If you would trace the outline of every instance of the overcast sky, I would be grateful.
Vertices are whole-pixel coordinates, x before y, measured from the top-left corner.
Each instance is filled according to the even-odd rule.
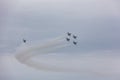
[[[71,47],[64,50],[65,52],[78,53],[82,54],[82,52],[85,53],[98,52],[98,54],[103,51],[110,51],[119,53],[120,46],[120,1],[118,0],[5,0],[1,1],[2,5],[0,5],[0,15],[1,19],[0,30],[0,37],[1,35],[0,42],[0,54],[3,54],[8,53],[13,54],[16,48],[17,47],[22,43],[22,39],[24,38],[29,42],[27,43],[32,42],[44,40],[51,38],[57,37],[62,35],[66,35],[66,32],[70,32],[77,35],[78,37],[78,46],[76,47]],[[82,79],[85,80],[90,80],[88,79]],[[80,80],[80,77],[77,79]]]
[[[44,39],[50,37],[54,37],[65,34],[67,32],[71,32],[77,35],[78,35],[79,41],[80,46],[79,47],[80,52],[82,50],[81,49],[86,51],[89,50],[98,50],[105,49],[103,50],[110,49],[119,49],[120,47],[120,36],[119,38],[120,30],[120,10],[119,1],[107,0],[57,0],[12,0],[10,1],[5,3],[4,1],[6,12],[4,8],[0,10],[2,11],[2,10],[7,13],[6,14],[1,16],[4,16],[4,23],[1,29],[1,47],[11,48],[11,44],[12,45],[14,49],[19,44],[21,43],[21,39],[25,37],[28,41],[32,41]]]

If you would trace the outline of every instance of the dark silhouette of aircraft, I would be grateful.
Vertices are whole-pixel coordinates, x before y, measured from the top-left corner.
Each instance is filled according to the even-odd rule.
[[[73,44],[76,45],[77,45],[77,42],[73,41]]]
[[[23,42],[26,43],[26,41],[27,40],[23,39]]]
[[[67,32],[67,35],[70,36],[71,36],[71,33]]]
[[[68,38],[65,39],[68,41],[70,41],[70,39]]]
[[[74,35],[73,34],[73,38],[76,39],[78,37]]]

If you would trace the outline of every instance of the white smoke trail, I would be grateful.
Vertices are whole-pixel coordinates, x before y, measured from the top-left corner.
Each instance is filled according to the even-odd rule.
[[[47,48],[44,52],[43,50],[36,52],[32,51],[28,53],[30,54],[27,53],[26,55],[26,51],[23,52],[16,55],[16,57],[20,62],[24,63],[25,60],[28,60],[33,57],[38,55],[45,54],[49,54],[49,53],[61,48],[63,48],[69,46],[68,44],[63,44],[65,45],[60,45],[52,48],[52,45],[48,50]]]
[[[62,72],[72,72],[86,74],[92,74],[90,73],[98,75],[103,76],[103,73],[99,73],[99,70],[98,72],[92,69],[86,68],[85,70],[84,68],[82,69],[74,68],[66,67],[61,67],[49,65],[38,62],[37,61],[33,59],[35,55],[36,56],[43,54],[48,54],[58,49],[63,48],[71,45],[69,44],[68,43],[65,39],[65,37],[60,37],[62,38],[57,38],[50,41],[44,44],[40,44],[28,46],[26,48],[26,46],[21,49],[22,48],[19,48],[15,56],[18,61],[21,62],[21,63],[33,68],[46,71]],[[80,64],[81,68],[82,68],[82,64],[81,66]]]
[[[38,67],[41,71],[44,67],[44,70],[50,70],[57,71],[58,70],[59,72],[59,69],[53,68],[55,67],[45,66],[39,63],[36,63],[33,59],[32,61],[32,57],[42,54],[48,53],[47,54],[58,49],[63,48],[71,45],[69,44],[65,41],[65,37],[61,37],[59,38],[53,39],[52,41],[45,43],[47,44],[37,45],[31,46],[27,48],[23,49],[20,48],[20,50],[18,50],[16,55],[15,56],[18,61],[31,67],[38,69]],[[37,51],[39,52],[36,52]]]
[[[36,54],[31,52],[35,51],[33,52],[38,51],[43,51],[43,52],[47,50],[48,49],[55,47],[58,45],[62,45],[64,42],[65,41],[64,38],[60,38],[62,37],[55,39],[44,44],[39,44],[25,47],[21,48],[18,49],[16,53],[17,53],[16,57],[19,56],[19,58],[21,54],[21,57],[25,57],[23,56],[28,55],[34,54],[34,55]]]
[[[65,39],[65,37],[60,37],[55,39],[54,39],[46,43],[41,45],[41,44],[34,45],[32,46],[28,46],[26,49],[26,46],[24,50],[24,47],[22,50],[20,47],[20,50],[18,50],[16,55],[15,56],[18,61],[26,65],[36,69],[48,71],[63,72],[86,72],[81,70],[79,71],[75,69],[64,68],[60,67],[52,66],[40,63],[33,60],[32,57],[43,54],[49,54],[49,53],[61,48],[63,48],[69,46],[70,46],[70,43],[69,45]],[[37,51],[39,52],[36,52]]]
[[[39,55],[44,54],[48,54],[58,49],[63,48],[71,45],[69,44],[68,43],[65,39],[65,37],[61,37],[54,39],[44,44],[39,44],[25,47],[25,48],[18,50],[16,55],[15,56],[18,61],[21,62],[21,63],[33,68],[46,71],[63,72],[75,72],[88,73],[93,71],[85,70],[81,70],[69,68],[61,67],[52,66],[41,63],[38,62],[33,59],[33,57]],[[92,72],[95,74],[96,74],[96,72]]]
[[[65,72],[67,69],[65,69],[64,68],[62,69],[62,68],[58,68],[54,66],[50,66],[45,64],[40,63],[33,60],[32,58],[34,55],[27,55],[26,56],[21,58],[22,55],[21,56],[19,55],[18,57],[16,57],[21,63],[28,65],[28,66],[35,68],[35,69],[44,70],[44,71],[55,71],[55,72],[62,71],[63,72],[63,71]],[[64,47],[63,48],[69,46],[69,45],[65,44],[65,45],[58,46],[54,48],[52,48],[43,52],[39,52],[40,54],[38,54],[38,55],[47,53],[46,54],[49,54],[51,52]],[[34,54],[34,53],[33,53]],[[20,57],[19,56],[20,56]],[[19,58],[18,58],[19,57]],[[67,72],[68,72],[68,71]]]

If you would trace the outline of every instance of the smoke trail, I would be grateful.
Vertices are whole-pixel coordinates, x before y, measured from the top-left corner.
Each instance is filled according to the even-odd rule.
[[[65,45],[60,45],[52,48],[52,45],[51,48],[47,49],[44,51],[40,50],[42,51],[34,52],[29,52],[29,54],[27,53],[26,55],[26,51],[22,53],[17,54],[16,57],[20,62],[24,63],[25,60],[28,60],[33,57],[38,55],[45,54],[49,54],[49,53],[61,48],[63,48],[69,46],[68,44],[63,44]]]
[[[46,43],[41,45],[42,44],[38,45],[34,45],[27,48],[23,49],[20,48],[17,52],[17,54],[15,56],[18,61],[31,67],[35,68],[39,69],[38,68],[42,70],[43,68],[42,67],[43,65],[39,63],[37,63],[31,59],[33,58],[31,57],[35,57],[34,56],[47,53],[48,54],[51,52],[64,47],[70,46],[70,44],[66,43],[65,38],[64,37],[61,37],[54,39]],[[47,67],[44,66],[44,70],[52,70],[56,71],[57,69],[54,68],[53,70],[53,68],[48,66],[49,67],[45,66]],[[39,53],[36,53],[37,50]]]
[[[40,44],[28,46],[27,47],[18,49],[17,54],[15,56],[18,61],[21,62],[21,63],[33,68],[46,71],[63,72],[78,72],[85,73],[87,72],[88,73],[93,71],[85,70],[72,69],[70,68],[60,67],[52,66],[40,63],[36,61],[34,61],[33,57],[39,55],[44,54],[48,54],[52,52],[61,48],[63,48],[71,45],[72,44],[68,44],[68,43],[65,39],[65,37],[61,37],[54,39],[44,44]],[[96,72],[92,72],[95,73],[96,75]]]
[[[20,47],[17,51],[16,53],[18,54],[16,56],[22,55],[23,58],[25,55],[30,55],[31,53],[31,52],[35,51],[33,52],[38,51],[46,51],[48,49],[55,47],[59,45],[62,45],[64,42],[65,41],[64,38],[60,38],[62,37],[55,39],[44,44],[39,44],[30,46],[30,45],[26,47],[26,46],[22,48]],[[34,54],[35,56],[35,53]]]
[[[36,61],[34,61],[33,57],[38,55],[45,54],[49,54],[49,53],[61,48],[63,48],[71,45],[69,44],[68,43],[65,39],[65,37],[60,37],[55,39],[54,39],[44,44],[40,44],[28,46],[26,48],[26,46],[22,48],[20,47],[18,50],[16,55],[15,56],[18,61],[21,62],[21,63],[33,68],[46,71],[62,72],[75,72],[85,74],[83,73],[87,74],[85,73],[91,74],[91,73],[99,75],[102,75],[98,73],[98,72],[87,69],[86,70],[80,69],[75,69],[67,67],[68,68],[63,67],[59,67],[47,65],[42,63],[40,63]]]
[[[61,37],[60,37],[53,39],[50,41],[44,44],[40,44],[29,46],[26,47],[21,49],[22,48],[18,49],[16,56],[15,54],[15,56],[18,61],[26,65],[34,68],[37,69],[48,71],[52,71],[59,72],[57,71],[62,72],[77,72],[77,70],[65,68],[61,68],[53,66],[49,66],[44,64],[39,63],[33,60],[32,57],[43,54],[49,54],[49,53],[61,48],[63,48],[71,45],[72,44],[68,44],[68,42],[64,39],[67,39],[63,36]],[[37,51],[39,52],[36,52]]]

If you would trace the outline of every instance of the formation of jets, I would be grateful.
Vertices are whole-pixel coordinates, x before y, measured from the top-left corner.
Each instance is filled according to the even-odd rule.
[[[69,32],[67,32],[68,37],[66,39],[69,42],[71,40],[70,37],[72,37],[74,39],[73,43],[74,45],[77,45],[77,42],[75,40],[77,39],[77,36],[76,35],[72,35],[72,33]],[[68,38],[69,37],[69,38]]]
[[[77,40],[77,36],[76,35],[72,35],[72,33],[68,32],[67,31],[67,36],[69,37],[66,37],[66,41],[70,42],[71,41],[71,37],[74,39],[73,42],[74,45],[77,45],[76,38]],[[26,43],[26,41],[27,40],[23,39],[23,43]]]

